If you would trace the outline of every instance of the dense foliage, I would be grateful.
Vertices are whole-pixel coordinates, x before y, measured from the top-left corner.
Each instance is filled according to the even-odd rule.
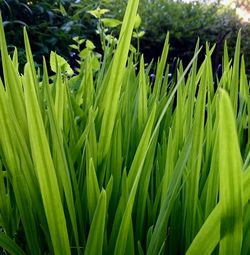
[[[229,55],[232,57],[234,50],[234,44],[237,34],[240,28],[242,29],[242,51],[246,56],[246,61],[247,69],[250,69],[250,64],[248,60],[250,57],[250,44],[248,39],[250,35],[250,25],[241,23],[234,10],[229,10],[217,4],[206,5],[200,1],[193,3],[185,3],[181,1],[165,0],[141,0],[139,8],[139,13],[142,18],[141,31],[145,31],[145,35],[140,38],[140,47],[145,56],[146,62],[150,62],[153,57],[156,61],[160,54],[164,43],[166,31],[170,32],[170,37],[171,47],[169,53],[169,62],[179,57],[186,64],[190,61],[198,36],[202,45],[208,40],[211,44],[218,43],[213,56],[213,64],[215,68],[221,63],[221,59],[225,38],[228,42]],[[105,14],[105,17],[121,20],[125,10],[127,0],[89,0],[75,1],[71,0],[57,1],[48,1],[6,0],[0,2],[0,8],[2,11],[7,39],[15,46],[19,48],[20,60],[21,64],[25,62],[22,40],[22,27],[26,25],[30,34],[32,47],[34,56],[36,62],[41,65],[42,61],[42,56],[49,57],[49,52],[53,50],[71,61],[75,61],[74,52],[69,46],[72,42],[72,38],[76,36],[92,40],[96,46],[99,52],[102,52],[100,40],[96,32],[98,21],[86,11],[96,9],[97,7],[110,9],[110,12]],[[112,34],[118,36],[119,29],[112,29]],[[135,38],[132,43],[137,47],[137,41]],[[11,50],[15,49],[10,44]]]
[[[26,26],[31,38],[31,44],[33,51],[34,59],[37,64],[41,65],[43,56],[48,58],[51,50],[57,52],[68,59],[71,59],[71,50],[69,46],[72,42],[73,37],[77,36],[90,39],[96,36],[95,32],[96,22],[86,11],[96,7],[96,3],[88,4],[88,1],[81,1],[85,4],[81,9],[81,13],[76,12],[72,3],[74,1],[52,1],[48,0],[38,1],[14,0],[7,0],[5,1],[0,1],[0,8],[3,18],[7,39],[12,43],[8,45],[10,51],[13,53],[15,47],[19,47],[19,53],[20,65],[24,64],[25,60],[24,44],[22,39],[23,35],[23,27]]]
[[[187,64],[191,59],[198,36],[202,45],[208,42],[217,44],[213,57],[213,64],[216,68],[221,62],[221,58],[223,54],[223,46],[226,39],[228,46],[230,56],[233,56],[234,50],[234,45],[238,32],[241,28],[242,32],[242,51],[246,56],[246,60],[250,59],[250,44],[248,39],[250,35],[250,25],[247,23],[242,23],[240,19],[236,14],[235,9],[229,9],[219,3],[206,4],[206,1],[195,1],[188,3],[182,1],[162,0],[156,0],[152,1],[146,0],[142,0],[140,3],[139,13],[142,18],[142,22],[141,29],[145,30],[145,35],[141,39],[141,50],[145,55],[147,62],[150,62],[153,57],[156,61],[161,52],[161,48],[164,46],[165,34],[168,30],[170,33],[170,43],[171,47],[169,53],[169,57],[172,61],[176,58],[180,58]],[[111,0],[101,6],[111,9],[111,16],[121,18],[125,9],[126,0],[113,1]],[[250,68],[250,64],[247,60],[247,67]]]
[[[138,20],[137,11],[139,0],[129,0],[118,42],[104,39],[104,55],[97,54],[91,41],[81,41],[75,37],[76,49],[81,44],[79,74],[75,75],[67,62],[55,52],[50,53],[50,65],[53,75],[48,75],[46,61],[43,62],[43,71],[36,69],[26,29],[24,32],[26,62],[23,74],[19,72],[18,50],[9,58],[2,23],[0,19],[0,45],[4,79],[0,79],[0,243],[4,253],[15,255],[70,254],[94,255],[99,254],[131,255],[180,254],[194,255],[207,254],[233,255],[249,254],[250,192],[250,103],[249,81],[246,76],[244,59],[240,53],[240,33],[236,44],[234,58],[230,59],[226,45],[224,49],[222,76],[214,80],[211,57],[214,49],[207,44],[205,49],[206,55],[202,63],[198,64],[197,57],[201,51],[197,43],[194,56],[186,68],[179,61],[176,75],[169,78],[167,60],[169,48],[169,36],[167,35],[154,80],[150,79],[151,66],[145,65],[143,56],[130,47],[132,35],[137,30]],[[99,10],[90,13],[95,16],[101,14]]]

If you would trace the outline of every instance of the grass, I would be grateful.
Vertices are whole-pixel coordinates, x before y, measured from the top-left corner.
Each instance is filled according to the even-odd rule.
[[[35,69],[27,33],[24,29],[24,36],[27,60],[23,75],[19,73],[17,51],[9,57],[1,20],[0,25],[0,44],[4,78],[0,82],[0,246],[5,253],[17,255],[62,254],[132,254],[148,255],[163,254],[249,254],[250,194],[250,103],[249,82],[246,75],[244,57],[240,53],[240,32],[237,40],[234,59],[229,59],[226,44],[224,53],[222,77],[214,77],[211,58],[215,47],[206,46],[206,55],[202,64],[198,66],[199,41],[196,46],[193,59],[184,70],[180,60],[175,76],[169,81],[167,59],[169,44],[169,35],[167,35],[162,55],[157,63],[156,80],[150,81],[150,66],[145,65],[143,55],[138,62],[129,49],[139,1],[129,0],[117,45],[108,44],[100,62],[92,48],[86,48],[79,74],[72,77],[70,67],[54,53],[50,64],[52,70],[56,70],[55,75],[49,76],[45,60],[43,70]]]

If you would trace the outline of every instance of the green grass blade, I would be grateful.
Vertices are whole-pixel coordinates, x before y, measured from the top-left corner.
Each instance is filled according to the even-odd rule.
[[[145,73],[144,60],[143,55],[140,62],[139,82],[139,86],[138,107],[138,124],[139,134],[141,134],[143,130],[143,128],[146,122],[148,115],[147,96],[146,80]]]
[[[186,186],[187,190],[186,221],[186,246],[188,247],[191,241],[197,232],[197,212],[196,208],[198,208],[199,181],[200,177],[201,166],[203,154],[202,152],[203,150],[204,131],[205,111],[206,98],[207,84],[207,79],[210,74],[205,71],[204,72],[201,79],[200,86],[195,107],[193,126],[194,130],[194,135],[192,143],[192,152],[190,156],[189,164],[188,168],[190,169],[190,175],[187,181]],[[204,63],[206,68],[208,64],[208,59],[206,59]],[[210,56],[205,56],[208,58]]]
[[[137,194],[137,198],[136,217],[136,224],[135,228],[136,232],[136,238],[138,238],[138,240],[142,240],[144,235],[145,223],[146,215],[147,211],[146,208],[148,193],[150,182],[150,178],[152,174],[154,167],[153,169],[154,159],[154,153],[156,149],[157,143],[157,136],[155,136],[155,138],[148,152],[148,156],[146,157],[145,162],[144,169],[141,176]]]
[[[183,176],[187,161],[190,155],[191,148],[192,142],[192,135],[190,134],[180,154],[173,171],[173,175],[171,176],[170,181],[167,192],[163,200],[157,221],[154,228],[149,245],[147,252],[147,255],[151,255],[158,254],[161,248],[164,243],[166,237],[167,227],[168,220],[178,192],[180,189],[181,180]]]
[[[45,212],[47,220],[54,251],[55,255],[64,254],[70,254],[70,249],[68,236],[65,217],[59,191],[58,183],[49,147],[39,106],[31,69],[29,62],[25,68],[24,80],[25,84],[25,99],[28,123],[28,127],[30,139],[30,143],[32,155],[41,192]]]
[[[244,209],[244,229],[243,242],[241,251],[241,255],[248,255],[250,251],[250,245],[249,241],[250,235],[250,207],[248,204]]]
[[[73,194],[73,188],[71,182],[71,178],[69,168],[64,149],[63,140],[63,135],[62,131],[63,127],[63,100],[61,99],[60,110],[59,107],[59,103],[55,101],[55,107],[54,105],[49,87],[49,83],[46,65],[44,60],[44,72],[43,83],[45,90],[45,98],[47,99],[48,109],[47,109],[50,126],[51,134],[52,138],[51,138],[53,154],[53,160],[58,180],[61,185],[64,192],[65,197],[73,229],[75,239],[77,247],[79,245],[76,219],[76,215]],[[59,88],[66,86],[61,82],[56,81],[58,87],[56,92],[60,94],[60,98],[64,98],[65,88]],[[61,72],[58,72],[58,76],[61,76]],[[60,67],[58,67],[58,71],[60,71]],[[58,77],[59,80],[62,81],[61,78]],[[57,92],[60,90],[62,92]]]
[[[92,221],[94,215],[95,209],[97,205],[98,199],[100,195],[100,192],[98,182],[94,165],[93,160],[94,159],[90,158],[88,165],[86,177],[87,187],[87,195],[88,207],[90,222]]]
[[[10,255],[26,255],[26,253],[16,244],[14,240],[13,240],[5,234],[4,233],[0,233],[0,247],[7,251]]]
[[[34,64],[33,56],[30,45],[28,35],[26,28],[25,26],[23,32],[24,36],[24,40],[26,56],[27,62],[31,63],[30,64],[31,71],[32,75],[32,80],[35,85],[35,89],[39,100],[39,103],[41,103],[41,100],[40,95],[38,89],[39,88],[38,83],[35,67],[35,62]]]
[[[169,33],[167,33],[165,40],[165,41],[161,57],[159,63],[157,67],[156,75],[156,79],[154,85],[153,93],[153,97],[156,99],[158,99],[160,94],[161,89],[162,79],[164,72],[164,70],[166,66],[167,59],[169,48]]]
[[[92,223],[90,229],[85,250],[84,254],[87,255],[97,255],[102,254],[104,235],[104,231],[106,215],[106,194],[105,190],[102,190],[99,197],[98,203],[96,207]]]
[[[220,254],[240,254],[242,242],[243,220],[242,186],[241,175],[242,161],[239,146],[233,109],[228,94],[222,90],[220,91],[219,108],[219,124],[218,128],[219,134],[219,160],[220,182],[220,192],[221,214],[221,233]]]
[[[116,50],[113,61],[108,85],[106,90],[104,106],[105,108],[102,121],[100,134],[99,141],[99,153],[98,158],[100,163],[107,154],[110,146],[112,134],[113,129],[115,124],[115,120],[118,108],[118,103],[122,84],[122,80],[125,72],[125,67],[127,59],[130,43],[131,38],[136,16],[139,0],[129,0],[125,14],[121,30],[117,49]]]
[[[138,169],[140,169],[140,165],[144,162],[146,155],[145,151],[146,152],[149,145],[149,142],[151,137],[151,133],[155,117],[156,111],[156,103],[153,107],[146,126],[137,149],[131,166],[128,175],[128,185],[130,190],[134,184],[135,178],[138,173]]]
[[[25,131],[27,130],[27,124],[25,108],[24,99],[22,95],[22,86],[20,77],[9,56],[8,55],[7,47],[4,33],[2,19],[0,14],[0,45],[2,61],[3,70],[5,86],[10,102],[13,106],[13,109],[20,127],[25,135]]]
[[[238,102],[239,83],[239,79],[240,63],[240,56],[241,38],[241,31],[239,31],[235,48],[234,60],[233,64],[232,75],[232,79],[230,83],[230,89],[229,93],[232,101],[233,107],[235,113],[237,112]]]
[[[27,240],[27,244],[29,253],[34,254],[41,254],[41,242],[39,235],[38,226],[34,212],[32,201],[30,195],[28,188],[29,183],[27,183],[21,174],[20,169],[17,171],[17,175],[12,181],[13,189],[15,193],[15,198],[17,206],[23,226],[25,235],[25,237]]]
[[[62,79],[61,69],[62,68],[58,65],[56,81],[55,86],[56,86],[55,91],[56,89],[55,98],[55,113],[57,121],[59,128],[60,131],[63,130],[63,119],[64,103],[65,96],[64,98],[65,92],[65,84]]]
[[[1,223],[2,228],[6,234],[7,235],[12,236],[16,229],[13,229],[13,224],[14,218],[11,212],[12,208],[11,207],[11,200],[9,188],[9,181],[6,181],[6,175],[4,175],[4,173],[2,169],[2,163],[0,160],[0,214],[1,220],[0,225]]]
[[[242,179],[244,180],[243,185],[243,191],[244,189],[243,197],[243,201],[244,207],[250,199],[250,166],[243,172],[243,176]]]
[[[220,224],[221,208],[218,204],[213,211],[210,214],[206,221],[203,225],[186,252],[186,255],[198,255],[202,254],[204,255],[208,255],[212,254],[220,239]]]
[[[131,217],[134,201],[142,171],[146,155],[147,155],[148,149],[150,145],[149,140],[152,132],[153,126],[155,120],[156,108],[156,103],[151,112],[146,126],[139,145],[128,175],[128,187],[130,191],[129,196],[124,214],[122,220],[119,231],[115,247],[114,255],[123,255],[125,251],[129,230]]]
[[[186,255],[196,255],[202,254],[206,255],[207,254],[211,254],[220,241],[220,227],[221,211],[221,207],[220,203],[219,203],[210,214],[191,244],[186,253]],[[246,171],[242,172],[242,177],[244,190],[243,197],[243,206],[246,206],[247,203],[250,199],[250,167],[248,167]]]

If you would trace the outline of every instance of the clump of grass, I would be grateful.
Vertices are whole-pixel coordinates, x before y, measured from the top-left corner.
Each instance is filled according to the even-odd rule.
[[[49,77],[45,61],[42,72],[35,69],[27,34],[24,29],[27,62],[23,75],[18,72],[17,50],[12,57],[8,56],[2,22],[0,26],[0,43],[4,80],[0,80],[0,225],[0,245],[4,251],[15,255],[32,254],[94,254],[193,254],[248,254],[250,249],[249,240],[250,156],[250,96],[244,61],[240,56],[240,33],[237,41],[234,59],[230,60],[225,46],[222,78],[217,78],[215,89],[211,58],[214,48],[206,45],[206,57],[201,65],[197,66],[198,43],[192,60],[185,70],[179,61],[176,77],[169,81],[167,59],[169,44],[167,35],[162,55],[157,64],[156,78],[152,85],[150,78],[150,67],[146,67],[142,55],[138,64],[134,62],[133,54],[129,51],[139,0],[129,0],[117,46],[112,44],[106,47],[101,65],[93,50],[92,44],[88,43],[78,76],[72,76],[72,71],[65,61],[53,52],[51,56],[51,69],[56,71],[54,77]]]

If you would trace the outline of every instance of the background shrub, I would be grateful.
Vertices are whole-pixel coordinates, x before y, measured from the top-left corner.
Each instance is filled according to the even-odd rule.
[[[140,46],[147,62],[151,61],[152,58],[157,59],[163,46],[165,36],[167,31],[170,31],[170,62],[177,58],[181,58],[184,64],[189,62],[192,56],[195,44],[199,36],[202,45],[208,40],[211,44],[218,43],[213,58],[214,69],[221,63],[222,50],[225,38],[228,41],[229,53],[232,56],[238,30],[242,28],[242,51],[246,56],[247,71],[250,67],[250,45],[248,40],[250,33],[250,25],[241,23],[234,10],[223,7],[218,4],[212,4],[208,5],[198,1],[191,3],[185,3],[181,1],[165,0],[143,0],[140,2],[139,13],[142,18],[141,29],[145,31],[145,35],[141,39]],[[74,55],[69,46],[72,42],[74,36],[91,39],[97,47],[97,50],[101,51],[100,37],[96,34],[97,20],[86,11],[99,7],[110,9],[106,16],[110,18],[122,19],[126,6],[127,0],[89,0],[76,1],[70,0],[56,1],[41,0],[43,1],[10,0],[0,1],[0,6],[2,13],[5,26],[7,41],[13,43],[8,46],[14,50],[14,46],[22,49],[22,26],[27,25],[31,39],[31,44],[34,54],[35,61],[40,64],[43,56],[47,57],[50,50],[54,51],[66,58],[74,62]],[[24,55],[22,50],[18,53],[21,59],[20,64],[24,63]],[[118,36],[118,29],[113,29],[112,33]]]
[[[207,4],[202,1],[198,1],[190,3],[186,3],[182,1],[164,0],[143,0],[140,2],[139,13],[142,18],[142,29],[146,32],[144,37],[141,40],[141,50],[145,55],[146,60],[149,61],[153,58],[159,57],[164,43],[166,31],[170,31],[170,61],[176,57],[181,58],[184,63],[188,63],[192,57],[195,44],[199,36],[200,42],[204,45],[206,41],[218,44],[213,57],[214,61],[214,66],[218,66],[221,61],[222,52],[224,41],[227,40],[231,58],[234,50],[237,33],[241,28],[242,32],[242,51],[247,56],[246,59],[250,59],[250,45],[248,40],[250,33],[250,25],[247,23],[242,23],[236,13],[235,9],[230,9],[220,5],[219,3]],[[110,0],[108,7],[117,19],[121,18],[126,4],[126,0],[117,0],[119,1]],[[249,70],[250,63],[247,64]]]
[[[14,0],[7,0],[5,1],[0,1],[0,8],[3,18],[7,41],[12,43],[8,45],[10,52],[16,47],[19,49],[19,56],[21,66],[25,61],[23,39],[23,26],[27,26],[28,33],[31,39],[31,47],[33,51],[35,61],[39,66],[42,62],[42,56],[48,57],[51,50],[55,51],[68,59],[70,58],[70,48],[69,46],[72,42],[72,38],[77,35],[83,37],[92,38],[95,33],[96,21],[85,12],[94,6],[94,0],[92,4],[88,4],[87,1],[82,1],[81,13],[75,10],[73,1],[51,1],[47,0],[37,1],[30,1],[22,0],[18,1]]]

